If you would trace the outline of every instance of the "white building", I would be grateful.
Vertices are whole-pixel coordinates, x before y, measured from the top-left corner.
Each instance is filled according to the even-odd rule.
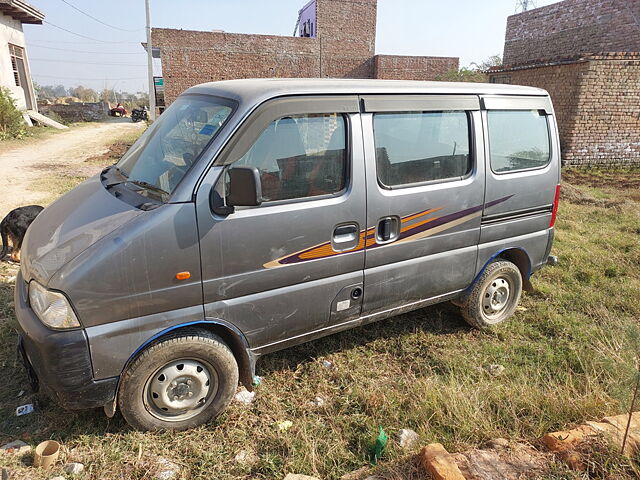
[[[26,52],[25,36],[23,30],[22,24],[43,24],[44,14],[32,6],[21,0],[0,0],[0,86],[8,88],[12,93],[20,110],[38,110]]]

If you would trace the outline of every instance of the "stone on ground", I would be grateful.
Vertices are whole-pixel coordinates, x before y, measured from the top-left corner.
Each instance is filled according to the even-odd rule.
[[[153,477],[157,480],[170,480],[176,478],[179,472],[180,466],[165,458],[160,457],[157,461],[158,467],[158,473]]]
[[[84,469],[84,465],[81,463],[76,462],[72,462],[64,465],[63,470],[66,473],[72,475],[77,475],[81,473]]]
[[[234,460],[236,463],[248,465],[254,465],[260,461],[259,457],[254,451],[250,450],[241,450],[235,455]]]
[[[308,476],[307,475],[288,473],[284,479],[285,480],[320,480],[316,477]]]
[[[21,440],[15,440],[0,447],[0,453],[14,455],[21,455],[27,453],[31,450],[31,446]]]
[[[397,441],[400,446],[404,449],[409,450],[413,448],[418,444],[420,439],[418,434],[414,430],[410,429],[401,429],[397,435]]]

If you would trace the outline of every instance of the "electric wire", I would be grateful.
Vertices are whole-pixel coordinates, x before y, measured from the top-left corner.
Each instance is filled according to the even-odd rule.
[[[61,0],[62,2],[84,15],[88,17],[101,24],[114,29],[126,32],[136,32],[144,29],[145,28],[131,29],[125,29],[107,23],[82,10],[69,2],[65,0]]]
[[[101,43],[121,44],[126,43],[139,43],[137,42],[115,41],[101,40],[81,34],[72,31],[54,24],[46,20],[43,20],[43,23],[71,34],[79,37],[94,41]]]

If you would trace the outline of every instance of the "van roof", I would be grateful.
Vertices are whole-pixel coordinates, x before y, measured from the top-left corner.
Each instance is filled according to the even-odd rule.
[[[243,79],[204,83],[190,88],[184,93],[199,93],[233,98],[242,102],[256,102],[285,95],[386,94],[464,94],[487,95],[513,95],[548,96],[545,90],[532,87],[500,84],[478,83],[392,80],[348,79],[293,79],[269,78],[267,79]]]

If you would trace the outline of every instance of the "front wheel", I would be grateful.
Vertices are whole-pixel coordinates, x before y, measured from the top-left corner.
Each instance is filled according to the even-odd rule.
[[[184,430],[206,423],[220,414],[232,399],[238,384],[238,366],[231,350],[218,336],[202,331],[195,331],[184,335],[170,337],[151,346],[136,359],[123,375],[118,400],[119,407],[125,420],[133,427],[140,430]]]
[[[512,262],[501,260],[488,265],[469,293],[463,296],[459,301],[462,315],[467,323],[476,328],[484,329],[500,323],[507,319],[514,313],[520,298],[522,290],[522,277],[518,268]]]

